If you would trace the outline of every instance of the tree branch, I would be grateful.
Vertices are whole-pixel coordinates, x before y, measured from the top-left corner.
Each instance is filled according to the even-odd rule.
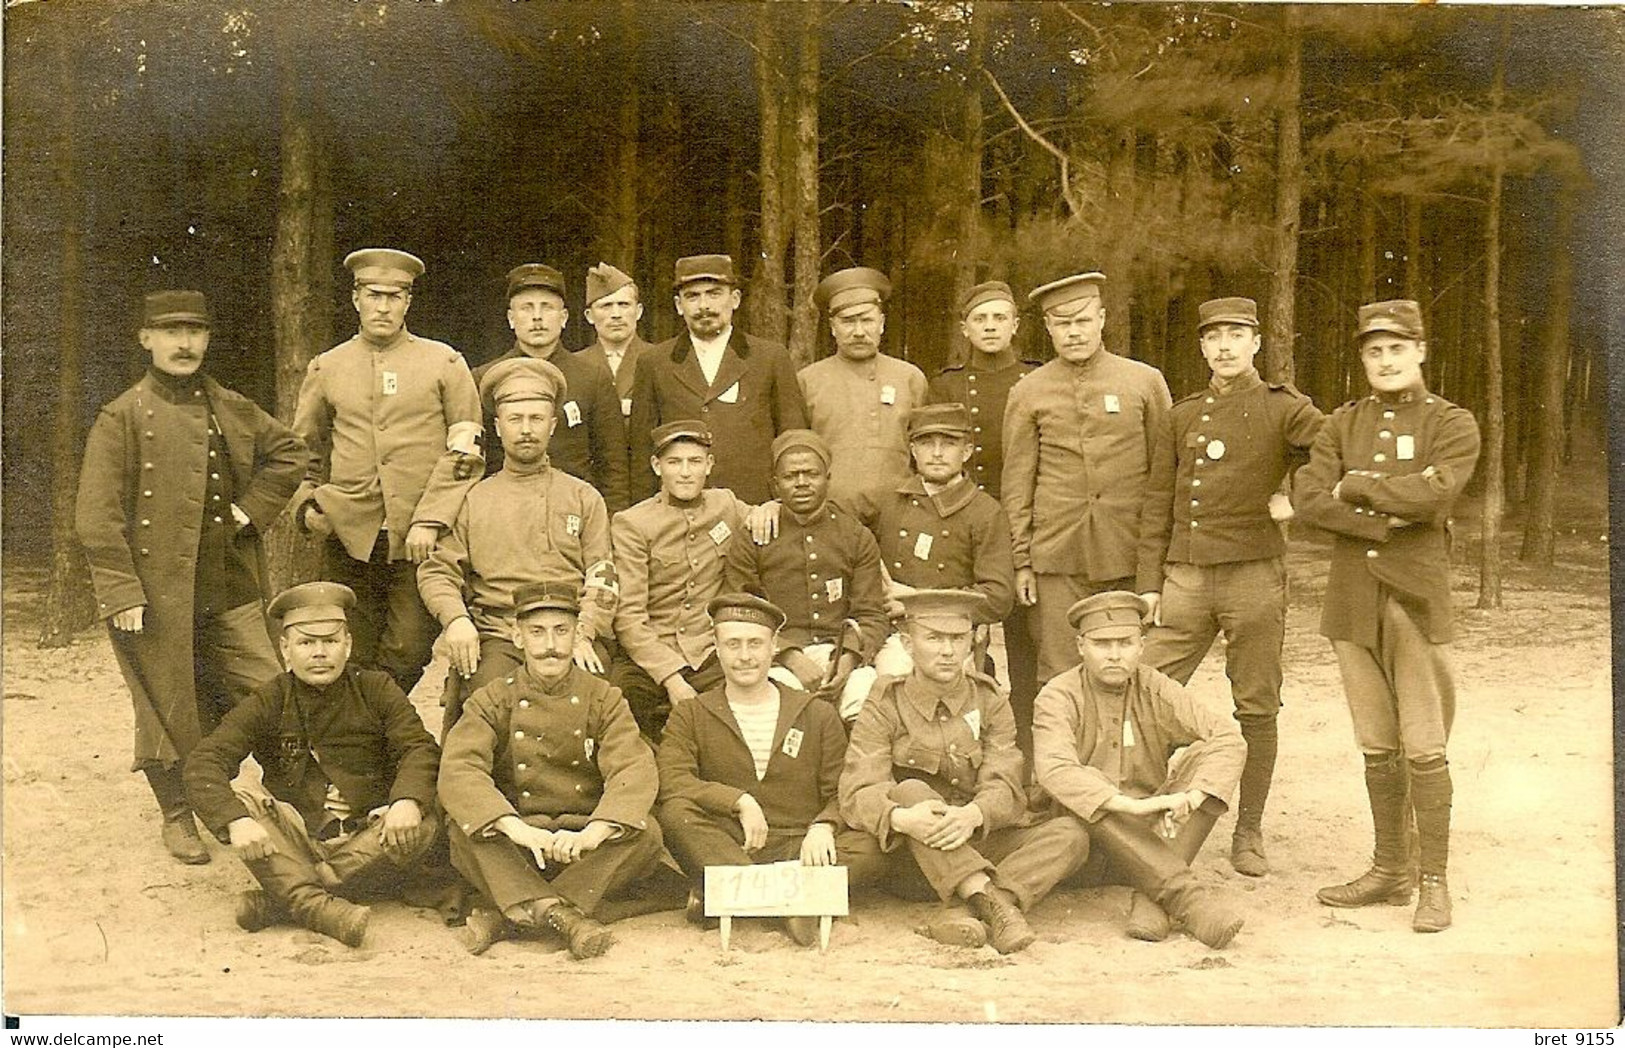
[[[991,70],[984,67],[982,72],[994,89],[1006,109],[1021,128],[1031,139],[1058,159],[1062,196],[1070,214],[1075,217],[1081,215],[1082,205],[1073,190],[1070,175],[1070,159],[1068,154],[1035,130],[1018,111]]]

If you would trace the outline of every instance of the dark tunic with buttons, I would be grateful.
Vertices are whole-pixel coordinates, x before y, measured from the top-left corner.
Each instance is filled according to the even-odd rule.
[[[971,590],[985,594],[992,606],[992,621],[1001,621],[1010,611],[1014,597],[1014,571],[1008,522],[998,501],[962,476],[936,495],[927,495],[922,477],[915,475],[893,490],[870,489],[850,500],[854,514],[874,534],[884,566],[894,581],[916,588],[947,588]]]
[[[433,806],[440,751],[417,713],[393,679],[383,672],[348,668],[333,684],[318,689],[285,672],[262,685],[252,698],[235,707],[189,757],[184,776],[194,811],[210,830],[220,834],[235,819],[252,816],[229,785],[245,757],[252,755],[261,768],[267,792],[298,810],[310,834],[317,835],[327,818],[327,790],[330,783],[357,816],[402,799],[413,799],[427,816]]]
[[[1376,649],[1382,601],[1385,593],[1398,599],[1432,643],[1446,643],[1453,635],[1453,614],[1450,591],[1449,514],[1475,469],[1480,447],[1479,428],[1471,413],[1420,387],[1397,394],[1368,396],[1346,404],[1334,411],[1312,446],[1310,462],[1296,473],[1295,508],[1302,519],[1335,535],[1320,631],[1329,638]],[[1410,523],[1396,527],[1391,516]]]
[[[987,355],[974,350],[965,364],[947,366],[929,380],[929,403],[964,403],[970,411],[973,423],[973,450],[965,472],[975,485],[994,498],[999,498],[1004,456],[1003,423],[1009,394],[1019,380],[1040,366],[1039,362],[1015,358],[1008,350],[992,368],[984,364]]]
[[[627,831],[646,830],[659,785],[655,762],[619,689],[574,666],[558,684],[546,688],[524,668],[477,691],[468,699],[460,719],[446,736],[439,778],[440,800],[449,818],[470,837],[492,832],[495,821],[510,814],[547,829],[580,830],[593,821],[610,822]]]
[[[123,635],[117,648],[135,701],[135,763],[174,763],[202,738],[195,691],[194,628],[200,617],[262,599],[263,562],[260,535],[274,522],[296,490],[309,458],[304,443],[288,428],[246,398],[203,376],[188,382],[150,372],[101,411],[88,436],[78,492],[75,527],[90,564],[100,618],[107,619],[124,610],[145,604],[142,632]],[[229,508],[234,501],[250,519],[250,525],[238,531]],[[152,703],[160,704],[163,722],[153,713]]]
[[[730,538],[725,560],[724,590],[761,592],[789,616],[780,636],[782,647],[802,647],[822,643],[836,643],[846,618],[858,621],[859,637],[848,637],[845,646],[866,663],[877,653],[889,629],[878,549],[873,535],[849,512],[829,501],[805,522],[786,509],[780,516],[778,537],[763,547],[755,544],[748,533],[741,531]]]

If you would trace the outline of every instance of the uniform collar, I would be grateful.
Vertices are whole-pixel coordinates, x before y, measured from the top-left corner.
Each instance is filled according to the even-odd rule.
[[[1226,396],[1250,390],[1262,384],[1262,380],[1255,368],[1249,368],[1246,372],[1230,380],[1223,380],[1214,375],[1210,382],[1210,389],[1220,396]]]
[[[969,678],[962,675],[957,682],[947,685],[939,684],[914,671],[904,680],[901,686],[903,698],[925,717],[934,718],[939,704],[945,706],[952,716],[959,716],[970,705],[974,694]]]
[[[1389,405],[1398,404],[1410,404],[1424,399],[1429,393],[1424,383],[1419,383],[1407,389],[1391,393],[1371,393],[1370,400]]]
[[[372,351],[381,352],[391,350],[403,344],[413,337],[404,324],[393,338],[386,343],[381,344],[373,342],[362,333],[358,332],[356,339]]]
[[[942,516],[947,516],[960,510],[972,500],[978,490],[962,472],[959,478],[935,495],[931,495],[926,492],[923,480],[918,474],[913,474],[896,489],[898,494],[929,498]]]
[[[1008,347],[999,353],[991,355],[985,354],[973,347],[966,361],[967,370],[982,372],[996,372],[1015,366],[1018,362],[1013,349]]]
[[[204,373],[200,370],[189,376],[182,377],[169,374],[149,365],[147,372],[154,388],[166,399],[177,403],[191,398],[197,393],[206,390]]]
[[[563,345],[559,340],[555,340],[551,347],[545,352],[539,355],[535,354],[516,337],[511,350],[507,358],[523,357],[551,361],[560,354]]]
[[[823,519],[834,519],[833,502],[827,498],[825,502],[814,512],[804,517],[789,509],[787,505],[783,507],[784,511],[795,523],[804,528],[811,527]]]
[[[573,690],[577,668],[572,665],[569,671],[565,674],[554,684],[546,684],[532,672],[527,664],[522,671],[522,678],[534,692],[539,692],[544,695],[553,696],[561,696]]]

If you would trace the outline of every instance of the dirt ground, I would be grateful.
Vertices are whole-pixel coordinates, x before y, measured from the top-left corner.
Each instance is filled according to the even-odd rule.
[[[1246,928],[1228,949],[1216,953],[1183,936],[1150,945],[1123,936],[1127,888],[1059,890],[1031,915],[1040,941],[1017,956],[939,946],[913,933],[930,906],[860,895],[825,956],[798,949],[770,923],[745,921],[730,955],[673,911],[625,921],[609,955],[583,964],[541,942],[505,943],[472,958],[433,912],[388,903],[375,907],[366,947],[356,950],[293,927],[246,935],[232,924],[232,899],[252,878],[222,847],[206,867],[180,867],[161,850],[158,814],[142,779],[128,772],[131,705],[101,629],[87,630],[66,650],[38,650],[39,574],[8,566],[4,591],[4,1006],[7,1013],[640,1018],[1212,1024],[1600,1027],[1618,1023],[1608,576],[1602,523],[1562,541],[1559,570],[1538,577],[1512,566],[1503,612],[1471,611],[1477,573],[1459,565],[1460,637],[1453,650],[1460,696],[1451,753],[1456,795],[1451,875],[1456,927],[1438,936],[1412,934],[1409,907],[1332,911],[1315,903],[1314,888],[1360,872],[1371,847],[1361,772],[1329,644],[1316,633],[1326,550],[1295,540],[1280,763],[1267,828],[1274,873],[1258,881],[1237,876],[1226,861],[1231,818],[1222,821],[1196,864],[1201,878],[1232,892],[1247,914]],[[1194,681],[1202,688],[1226,688],[1215,651]],[[427,714],[435,702],[424,685],[416,699]]]

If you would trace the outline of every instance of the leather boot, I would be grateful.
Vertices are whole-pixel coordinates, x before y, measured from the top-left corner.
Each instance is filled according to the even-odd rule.
[[[577,960],[584,960],[600,956],[606,952],[614,942],[614,935],[608,928],[584,914],[569,902],[560,900],[547,909],[544,918],[546,925],[565,939],[572,957]]]
[[[197,831],[192,811],[185,793],[180,764],[165,767],[148,765],[143,771],[163,814],[162,839],[167,850],[179,862],[190,865],[208,864],[211,856]]]
[[[274,898],[270,893],[262,889],[255,889],[239,893],[235,909],[235,923],[244,930],[251,933],[259,931],[288,919],[288,913]]]
[[[302,925],[308,929],[333,938],[352,948],[361,947],[364,938],[370,914],[370,909],[322,892],[324,898],[305,900],[300,917]]]
[[[364,936],[369,910],[336,897],[322,887],[310,865],[280,851],[260,859],[245,861],[245,865],[271,897],[284,907],[293,923],[339,940],[350,946],[359,946]]]
[[[1136,888],[1132,893],[1126,928],[1127,936],[1141,941],[1162,942],[1172,933],[1172,922],[1165,911],[1146,894]]]
[[[477,906],[469,912],[465,921],[466,935],[465,944],[470,954],[478,956],[487,951],[494,943],[515,937],[518,930],[503,914],[493,909]]]
[[[1367,755],[1365,775],[1374,827],[1374,854],[1371,868],[1350,882],[1321,888],[1317,893],[1318,901],[1327,906],[1350,908],[1372,905],[1406,905],[1411,899],[1413,884],[1408,868],[1405,817],[1407,807],[1405,767],[1397,754]]]
[[[924,926],[917,929],[918,933],[944,945],[976,948],[987,944],[988,929],[986,923],[958,906],[943,910]]]
[[[1111,813],[1090,826],[1091,841],[1102,847],[1130,884],[1164,909],[1170,918],[1183,924],[1191,935],[1210,947],[1219,948],[1228,943],[1242,927],[1243,919],[1215,892],[1196,884],[1180,854],[1137,818]]]
[[[1419,839],[1420,891],[1412,928],[1418,932],[1437,932],[1449,927],[1452,919],[1451,904],[1446,878],[1453,787],[1446,761],[1442,757],[1434,760],[1413,763],[1411,769],[1411,797]]]
[[[1277,724],[1275,716],[1242,715],[1237,717],[1247,748],[1247,755],[1241,778],[1237,819],[1231,847],[1231,864],[1236,871],[1250,877],[1260,877],[1269,872],[1269,865],[1264,849],[1262,818],[1272,781],[1277,752]]]
[[[967,898],[967,907],[989,930],[989,941],[1000,954],[1010,954],[1024,949],[1036,941],[1036,936],[1026,921],[1015,896],[1003,888],[991,884]]]

